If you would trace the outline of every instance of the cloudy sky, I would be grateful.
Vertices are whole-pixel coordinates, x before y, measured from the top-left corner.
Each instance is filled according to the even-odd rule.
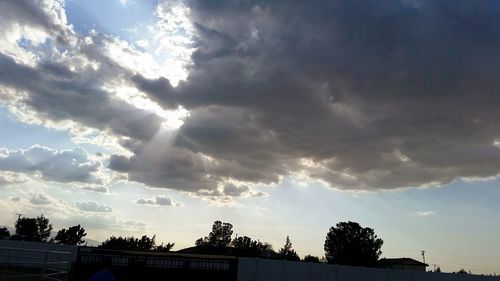
[[[299,254],[323,255],[323,244],[328,228],[340,221],[353,220],[370,227],[384,240],[383,256],[421,258],[419,250],[426,250],[427,262],[449,272],[463,268],[478,273],[500,273],[499,175],[500,169],[500,54],[500,5],[497,1],[407,0],[324,1],[190,0],[147,1],[131,0],[0,0],[0,225],[13,226],[17,212],[27,216],[48,215],[56,229],[82,223],[93,240],[101,241],[112,235],[157,235],[159,241],[176,243],[175,249],[192,246],[196,239],[207,234],[214,219],[232,223],[236,233],[272,243],[279,250],[288,234]]]

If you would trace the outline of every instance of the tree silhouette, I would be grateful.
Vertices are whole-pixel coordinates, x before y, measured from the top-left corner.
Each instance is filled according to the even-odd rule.
[[[64,229],[59,230],[55,237],[54,238],[54,242],[57,243],[69,245],[79,245],[85,242],[83,239],[87,234],[85,233],[85,229],[83,228],[79,225],[74,225],[76,226],[69,227],[69,229],[68,230]]]
[[[245,236],[239,236],[241,237],[236,237],[236,238],[232,240],[230,245],[235,248],[240,249],[249,249],[256,248],[258,243],[258,241],[253,240],[249,237]]]
[[[6,239],[10,237],[10,233],[8,229],[6,227],[2,227],[1,229],[0,227],[0,239]]]
[[[164,245],[163,243],[158,246],[156,246],[153,250],[153,251],[158,252],[170,252],[170,250],[174,247],[175,243],[167,243]]]
[[[279,256],[284,259],[289,260],[298,261],[301,259],[300,258],[293,248],[289,236],[287,236],[286,239],[285,244],[278,252]]]
[[[41,215],[42,216],[36,218],[39,234],[41,241],[46,242],[49,238],[51,234],[52,228],[53,230],[52,224],[49,223],[49,219]]]
[[[260,257],[265,257],[269,258],[274,257],[277,255],[272,246],[270,243],[264,242],[265,243],[258,242],[257,246],[258,252]]]
[[[205,246],[224,247],[228,247],[231,242],[231,237],[233,232],[232,228],[232,224],[228,223],[223,223],[220,221],[216,221],[213,223],[212,230],[207,237],[198,239],[195,243],[196,246]]]
[[[379,238],[375,234],[373,229],[367,227],[363,228],[358,223],[349,221],[350,222],[341,222],[336,225],[336,227],[331,227],[327,234],[324,246],[325,254],[326,258],[329,263],[356,266],[369,266],[374,264],[378,259],[381,253],[380,249],[383,243],[383,240]]]
[[[272,257],[277,256],[273,249],[271,244],[254,240],[249,237],[245,236],[240,236],[232,240],[230,246],[240,250],[239,254],[244,256],[259,257]]]
[[[306,255],[303,260],[305,262],[319,263],[320,261],[320,260],[317,256],[307,255]]]
[[[130,250],[147,251],[152,250],[155,244],[155,235],[151,239],[147,235],[143,235],[140,239],[132,237],[123,237],[119,236],[119,237],[112,236],[97,247],[107,249],[126,250]]]
[[[50,236],[52,229],[52,224],[50,224],[48,219],[42,215],[40,217],[34,218],[19,217],[15,224],[16,232],[11,238],[15,240],[20,240],[42,242],[46,242]]]

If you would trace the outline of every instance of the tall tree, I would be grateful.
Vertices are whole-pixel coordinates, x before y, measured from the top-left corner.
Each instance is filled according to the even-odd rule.
[[[85,242],[83,239],[87,234],[84,228],[79,225],[74,225],[76,226],[69,227],[68,230],[64,229],[59,230],[54,238],[54,242],[62,244],[71,245],[79,245]]]
[[[11,238],[15,240],[20,240],[42,242],[47,242],[53,228],[51,223],[49,223],[49,219],[41,215],[40,217],[34,218],[19,217],[15,224],[16,232]]]
[[[378,238],[373,229],[366,227],[361,227],[358,223],[349,221],[350,222],[341,222],[336,225],[336,227],[331,227],[327,234],[324,246],[325,254],[326,258],[329,263],[356,266],[369,266],[374,264],[378,259],[381,253],[381,247],[383,243],[382,239]]]
[[[53,229],[52,224],[49,223],[49,219],[41,215],[42,216],[36,218],[36,220],[38,228],[39,236],[41,241],[46,242],[49,238]]]
[[[0,239],[6,239],[10,238],[10,234],[9,230],[5,227],[1,227],[3,228],[0,228]]]
[[[233,233],[232,224],[228,223],[223,223],[220,221],[216,221],[213,223],[212,230],[207,237],[198,239],[195,243],[196,246],[205,246],[224,247],[228,247],[231,242],[231,237]]]
[[[288,260],[298,261],[301,259],[300,258],[293,248],[292,244],[288,235],[286,238],[285,244],[278,252],[281,258]]]

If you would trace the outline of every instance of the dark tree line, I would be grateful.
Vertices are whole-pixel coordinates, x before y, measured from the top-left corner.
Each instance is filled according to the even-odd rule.
[[[324,245],[325,257],[320,260],[317,256],[306,255],[303,260],[307,262],[326,262],[334,264],[357,266],[371,266],[375,264],[381,254],[381,248],[383,244],[383,240],[377,237],[373,229],[366,227],[361,227],[358,223],[349,221],[339,223],[328,231]],[[233,240],[233,224],[214,221],[211,232],[206,236],[198,239],[195,243],[196,248],[200,249],[206,253],[221,253],[221,249],[227,249],[233,251],[230,253],[242,256],[259,257],[299,261],[300,259],[293,246],[289,236],[286,237],[284,246],[276,252],[270,243],[255,240],[247,236],[236,236]],[[84,238],[87,234],[84,228],[79,225],[72,226],[67,229],[64,228],[58,231],[54,237],[50,239],[53,228],[47,217],[41,216],[34,218],[19,217],[15,225],[15,233],[11,235],[7,227],[0,228],[0,239],[5,239],[44,242],[72,245],[80,245],[86,242]],[[156,236],[149,237],[144,234],[141,238],[116,236],[112,236],[97,247],[109,249],[168,252],[174,247],[174,243],[156,245]]]
[[[255,240],[247,236],[237,236],[232,240],[233,229],[232,224],[219,221],[215,221],[212,226],[212,230],[206,237],[197,239],[194,246],[201,248],[207,253],[219,253],[216,248],[231,248],[236,250],[237,255],[257,257],[261,257],[290,260],[301,260],[293,248],[289,237],[287,236],[284,246],[277,252],[275,251],[270,243]]]
[[[0,228],[0,239],[6,239],[39,242],[45,242],[70,245],[79,245],[84,243],[83,237],[87,235],[84,228],[79,225],[72,226],[67,229],[60,229],[53,238],[50,238],[53,228],[53,226],[45,216],[42,215],[36,218],[20,217],[18,218],[15,224],[15,232],[12,236],[6,227]]]
[[[373,266],[376,262],[381,254],[381,248],[383,244],[383,240],[377,237],[373,229],[366,227],[361,227],[358,223],[349,221],[338,223],[335,227],[331,227],[327,234],[324,246],[325,254],[325,261],[329,263],[336,264],[356,266]],[[212,231],[206,237],[198,239],[194,244],[198,247],[205,247],[210,252],[210,247],[214,248],[221,247],[230,247],[235,249],[242,250],[237,254],[297,261],[301,259],[293,248],[290,238],[287,236],[283,247],[276,252],[269,243],[258,241],[246,236],[242,236],[231,239],[233,233],[232,224],[219,221],[215,221],[212,227]],[[322,262],[318,257],[307,255],[303,260],[309,262]]]
[[[19,217],[15,225],[15,232],[12,236],[6,227],[0,228],[0,239],[6,239],[28,241],[53,243],[69,245],[81,245],[85,243],[84,238],[87,234],[84,228],[80,225],[71,226],[67,229],[64,228],[58,231],[54,237],[50,238],[53,228],[47,217],[41,216],[34,218]],[[101,248],[114,249],[135,250],[152,251],[165,252],[169,251],[173,248],[174,243],[156,245],[154,236],[150,238],[144,234],[140,239],[132,237],[118,237],[112,236],[100,245]]]
[[[112,236],[97,247],[105,249],[125,250],[148,251],[164,252],[168,252],[173,248],[175,243],[168,243],[164,245],[163,243],[157,246],[155,240],[156,236],[154,235],[150,239],[147,235],[143,235],[141,238],[127,237],[118,237]]]

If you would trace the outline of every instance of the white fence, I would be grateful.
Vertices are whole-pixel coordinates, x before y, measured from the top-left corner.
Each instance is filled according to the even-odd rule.
[[[240,258],[238,265],[238,281],[409,281],[481,281],[500,281],[499,277],[462,274],[422,272],[390,269],[383,269],[356,267],[343,266],[301,262],[248,258]]]

